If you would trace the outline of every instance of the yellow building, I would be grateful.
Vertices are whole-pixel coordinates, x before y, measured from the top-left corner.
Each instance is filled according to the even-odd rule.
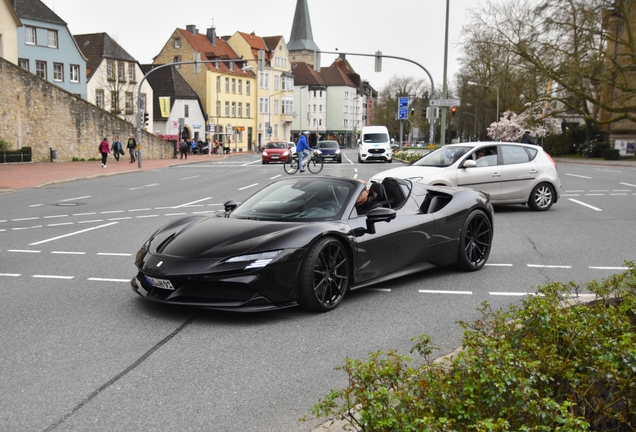
[[[199,96],[208,119],[209,140],[218,141],[227,149],[234,151],[251,151],[255,143],[257,118],[255,102],[257,93],[255,74],[252,70],[255,66],[246,62],[225,40],[217,37],[214,28],[207,29],[206,34],[199,33],[195,26],[188,25],[185,29],[176,29],[154,60],[154,64],[195,61],[197,57],[204,61],[213,61],[196,66],[191,64],[178,65],[178,71]]]
[[[14,64],[18,65],[18,49],[17,34],[18,28],[22,26],[22,24],[13,7],[10,0],[0,0],[0,56]]]
[[[226,40],[237,54],[243,57],[253,69],[257,76],[257,86],[255,98],[257,143],[263,145],[270,140],[291,140],[291,125],[293,120],[294,104],[294,81],[289,60],[287,46],[282,36],[263,37],[257,36],[253,33],[236,32]]]

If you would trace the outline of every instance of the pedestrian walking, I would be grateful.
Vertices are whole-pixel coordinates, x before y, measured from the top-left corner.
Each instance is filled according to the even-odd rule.
[[[110,152],[110,146],[108,141],[106,137],[105,136],[99,146],[99,150],[102,156],[102,168],[106,168],[107,159],[108,155]]]
[[[130,156],[130,163],[134,163],[136,159],[135,156],[136,149],[137,145],[136,141],[132,133],[131,133],[127,142],[127,148],[129,152]]]
[[[183,159],[185,155],[185,159],[187,159],[189,150],[189,145],[182,139],[179,146],[180,155],[180,159]]]
[[[523,135],[520,141],[520,143],[535,144],[535,143],[530,134],[530,130],[526,130]]]
[[[195,139],[192,139],[189,145],[190,145],[190,149],[189,149],[191,156],[192,154],[193,156],[196,145],[196,144],[194,140]]]
[[[119,137],[115,135],[115,138],[111,146],[111,150],[114,157],[117,163],[118,163],[120,159],[120,155],[124,154],[122,143],[119,141]]]

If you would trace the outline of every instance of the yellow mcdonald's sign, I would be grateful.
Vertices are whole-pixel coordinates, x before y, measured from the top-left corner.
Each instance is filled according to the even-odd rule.
[[[161,114],[162,117],[167,118],[170,116],[170,97],[159,97],[159,102],[160,106]]]

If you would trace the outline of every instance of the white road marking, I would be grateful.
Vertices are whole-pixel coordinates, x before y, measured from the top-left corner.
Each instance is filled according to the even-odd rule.
[[[622,182],[619,183],[619,184],[631,187],[636,188],[636,185]]]
[[[12,221],[23,221],[36,220],[40,218],[38,217],[32,217],[28,218],[24,218],[12,219]]]
[[[572,267],[573,266],[555,265],[543,265],[531,264],[527,264],[527,267],[536,268],[550,268],[567,269],[571,269]]]
[[[254,161],[240,165],[242,167],[248,166],[256,163],[261,162],[261,160],[258,160]]]
[[[34,275],[31,277],[36,278],[43,278],[56,279],[60,279],[69,280],[74,279],[74,276],[70,276],[52,275]]]
[[[471,295],[474,293],[471,291],[456,291],[436,290],[419,290],[420,293],[439,294],[454,294],[467,295]]]
[[[52,251],[51,254],[59,254],[78,255],[85,255],[86,253],[87,252],[82,252],[64,251]]]
[[[586,191],[582,190],[567,190],[564,192],[569,193],[582,193]]]
[[[43,204],[32,204],[34,205],[29,205],[30,208],[33,208],[43,206]]]
[[[52,215],[50,216],[44,216],[44,219],[55,218],[69,217],[67,216],[69,215]]]
[[[629,194],[625,193],[610,193],[610,196],[626,196]]]
[[[95,278],[91,277],[91,278],[86,279],[90,281],[94,281],[113,282],[126,283],[130,282],[130,279],[120,279],[100,278]]]
[[[626,270],[629,268],[625,267],[600,267],[590,266],[589,269],[609,270]]]
[[[73,222],[66,222],[64,223],[50,224],[46,225],[50,227],[58,226],[71,225],[75,223]]]
[[[9,249],[11,250],[7,250],[7,252],[24,253],[39,253],[42,251],[38,250],[21,250]]]
[[[86,229],[71,233],[44,240],[37,242],[29,244],[29,246],[37,245],[48,242],[57,240],[63,238],[79,234],[98,229],[114,225],[118,223],[119,222],[112,222],[110,223],[109,223]]]
[[[164,214],[164,216],[177,216],[184,215],[188,214],[184,212],[182,213],[174,213]]]
[[[386,292],[391,292],[391,289],[381,288],[363,288],[364,290],[369,291]]]
[[[115,210],[113,211],[104,211],[99,213],[102,214],[109,214],[118,213],[122,213],[125,211],[123,210]]]
[[[83,196],[81,197],[71,198],[63,200],[57,201],[60,202],[66,202],[78,200],[83,199],[90,198],[93,196]]]
[[[278,175],[271,177],[270,176],[270,180],[272,180],[282,176],[283,175],[278,174],[280,175]]]
[[[592,193],[607,192],[610,190],[591,190],[588,192]]]
[[[97,253],[98,256],[123,256],[128,257],[133,255],[129,253],[128,253]]]
[[[0,273],[0,276],[7,277],[18,277],[22,275],[20,274],[3,273],[2,273]]]
[[[127,211],[131,212],[148,211],[152,209],[149,208],[144,208],[140,209],[132,209],[129,210]]]
[[[101,219],[97,220],[93,220],[83,221],[78,221],[78,224],[91,223],[103,222],[103,220]]]
[[[128,220],[133,218],[131,217],[119,217],[117,218],[110,218],[107,220],[111,221]]]
[[[258,186],[258,183],[255,183],[238,189],[239,190],[245,190],[253,187]]]
[[[192,212],[192,214],[212,214],[216,212],[213,210],[207,210],[209,211],[204,211]]]
[[[140,216],[136,216],[136,218],[148,218],[157,217],[160,215],[144,215]]]
[[[192,179],[200,177],[199,175],[195,175],[193,176],[187,177],[179,179],[178,179],[179,181]]]
[[[90,212],[86,213],[83,213],[73,214],[73,216],[79,216],[94,215],[97,213],[95,212]]]
[[[211,199],[213,197],[208,197],[206,198],[188,203],[172,207],[174,209],[180,208],[193,205],[201,202],[204,201]]]
[[[572,198],[568,199],[573,202],[589,208],[595,211],[601,211],[603,210],[596,207],[590,205],[577,200],[571,199]]]
[[[132,188],[128,188],[129,191],[142,189],[144,188],[148,188],[157,186],[161,185],[158,183],[154,183],[156,184],[152,184],[136,187]]]
[[[596,169],[596,171],[607,172],[618,173],[622,173],[622,171],[615,170],[603,169]]]
[[[512,264],[500,264],[490,263],[486,263],[485,266],[500,267],[511,267],[514,265]]]
[[[577,177],[579,178],[590,179],[593,177],[578,175],[566,173],[565,175],[568,176]]]
[[[494,296],[523,296],[536,295],[536,293],[518,292],[490,292],[487,294]]]

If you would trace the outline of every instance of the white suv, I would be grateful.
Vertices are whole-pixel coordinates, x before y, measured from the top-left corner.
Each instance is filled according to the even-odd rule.
[[[374,160],[392,163],[392,151],[388,129],[384,126],[366,126],[362,128],[361,138],[358,141],[358,162],[361,163]]]

